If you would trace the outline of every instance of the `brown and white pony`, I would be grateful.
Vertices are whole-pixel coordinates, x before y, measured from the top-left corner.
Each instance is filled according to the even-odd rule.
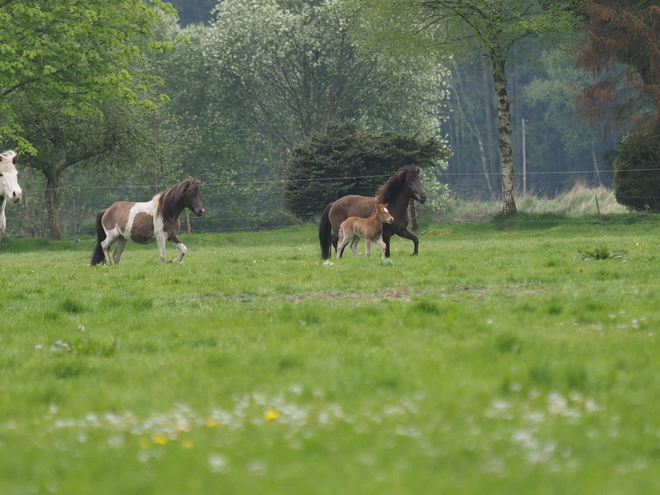
[[[91,258],[91,266],[104,262],[112,265],[109,249],[116,242],[117,246],[113,254],[114,263],[118,264],[128,240],[140,243],[157,242],[161,263],[166,261],[165,241],[169,239],[179,250],[179,257],[172,261],[180,262],[188,250],[177,236],[180,226],[179,216],[186,207],[199,217],[205,213],[200,197],[200,181],[188,176],[186,180],[156,195],[149,202],[134,202],[120,201],[97,213],[96,229],[97,233],[97,243]]]
[[[415,166],[406,166],[395,172],[379,189],[375,197],[352,195],[345,196],[327,206],[321,216],[319,227],[319,236],[322,258],[329,259],[332,244],[337,249],[339,225],[346,219],[351,216],[366,218],[372,213],[377,204],[388,203],[388,209],[394,217],[394,222],[383,226],[383,240],[386,246],[385,253],[386,258],[390,256],[390,238],[395,234],[413,241],[414,245],[413,256],[418,254],[419,238],[407,229],[410,218],[408,211],[410,199],[414,199],[423,204],[426,200],[426,195],[422,188],[419,175],[420,169]]]
[[[11,149],[0,154],[0,241],[3,237],[6,230],[6,223],[5,208],[8,200],[17,203],[21,200],[22,194],[22,190],[18,183],[17,178],[18,173],[15,165],[18,160],[18,154]]]
[[[364,238],[366,247],[365,252],[366,256],[370,256],[371,252],[371,243],[374,242],[381,246],[382,249],[381,258],[385,259],[385,254],[386,246],[382,239],[383,225],[393,223],[394,218],[389,212],[386,204],[378,204],[369,218],[365,218],[357,217],[353,216],[348,218],[341,223],[339,230],[339,243],[337,249],[337,258],[341,257],[344,247],[352,240],[350,247],[355,256],[360,256],[356,247],[360,238]]]

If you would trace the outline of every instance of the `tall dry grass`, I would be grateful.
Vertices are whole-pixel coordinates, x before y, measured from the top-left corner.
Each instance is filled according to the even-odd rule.
[[[601,214],[625,213],[629,211],[626,207],[618,203],[612,190],[602,187],[590,187],[582,183],[576,183],[571,189],[552,198],[532,195],[520,196],[516,198],[518,211],[527,213],[540,214],[551,213],[573,217],[595,214],[600,210]],[[485,221],[493,218],[501,212],[502,205],[500,201],[489,201],[453,199],[447,202],[446,206],[430,220],[441,222],[466,222]]]

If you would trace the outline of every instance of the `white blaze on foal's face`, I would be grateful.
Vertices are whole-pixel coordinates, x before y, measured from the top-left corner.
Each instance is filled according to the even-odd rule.
[[[388,208],[384,205],[380,205],[382,206],[378,206],[378,208],[381,220],[385,223],[392,223],[394,219],[392,215],[390,214]]]

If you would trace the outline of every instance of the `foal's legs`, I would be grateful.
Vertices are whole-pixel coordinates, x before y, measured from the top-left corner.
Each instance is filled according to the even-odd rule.
[[[114,263],[119,264],[123,251],[126,246],[127,242],[127,240],[123,238],[119,238],[117,241],[117,245],[113,254]]]
[[[181,261],[187,252],[187,248],[180,240],[177,235],[172,235],[169,240],[179,249],[179,256],[174,260],[171,261],[173,262],[181,262]]]
[[[342,230],[339,234],[339,243],[337,246],[336,253],[336,257],[337,259],[341,258],[343,250],[346,245],[351,239],[352,241],[353,236],[347,237],[346,232]]]
[[[358,245],[360,239],[359,236],[355,235],[351,243],[350,248],[356,257],[359,257],[359,253],[357,249],[357,245]]]
[[[373,242],[375,242],[381,246],[382,250],[381,254],[381,258],[384,259],[385,258],[385,254],[387,247],[385,243],[382,238],[383,237],[380,237]]]
[[[371,245],[372,241],[367,237],[365,237],[365,254],[366,256],[370,256],[371,252]]]

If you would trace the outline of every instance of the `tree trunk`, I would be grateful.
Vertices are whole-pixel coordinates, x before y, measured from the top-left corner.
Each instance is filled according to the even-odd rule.
[[[505,72],[505,55],[502,53],[491,53],[491,57],[493,65],[494,88],[496,93],[498,110],[499,124],[499,149],[501,157],[501,174],[503,207],[502,214],[505,216],[514,215],[517,211],[514,195],[514,166],[511,139],[512,135],[510,103],[507,94]]]
[[[60,178],[58,172],[54,172],[50,174],[46,174],[47,184],[46,183],[45,199],[47,210],[48,223],[50,232],[50,238],[57,240],[62,239],[63,236],[60,227],[58,207],[58,191]]]

